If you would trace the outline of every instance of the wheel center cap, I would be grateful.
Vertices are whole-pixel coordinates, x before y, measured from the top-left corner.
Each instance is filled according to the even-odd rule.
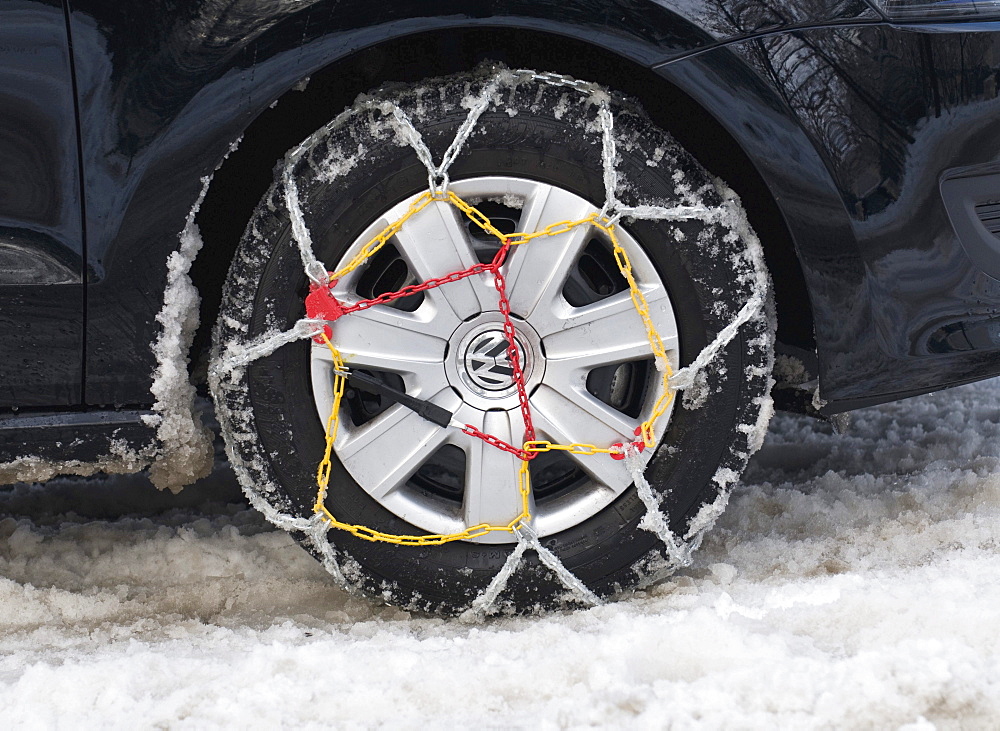
[[[464,373],[470,386],[488,396],[495,392],[498,396],[505,395],[510,389],[515,387],[513,366],[509,357],[509,342],[502,330],[489,330],[476,335],[467,346],[463,357]],[[526,371],[525,349],[515,336],[515,344],[522,369]]]
[[[497,328],[481,332],[466,343],[462,358],[462,366],[459,370],[462,379],[471,390],[486,398],[505,398],[518,388],[514,380],[514,367],[508,354],[509,344],[503,330]],[[514,345],[517,349],[517,357],[526,378],[530,370],[530,358],[519,333],[514,338]]]
[[[512,411],[519,410],[520,402],[516,384],[513,377],[513,368],[507,353],[509,345],[504,330],[504,318],[500,312],[487,311],[459,326],[449,340],[449,353],[444,364],[448,382],[467,406],[482,411],[503,410]],[[539,336],[527,321],[514,317],[512,324],[515,335],[515,345],[522,371],[527,394],[540,384],[545,372],[545,359]]]

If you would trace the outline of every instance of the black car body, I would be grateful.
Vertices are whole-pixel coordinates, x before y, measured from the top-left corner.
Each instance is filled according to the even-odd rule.
[[[104,0],[0,0],[0,464],[8,482],[97,469],[138,470],[183,448],[197,427],[163,430],[165,420],[190,418],[190,396],[153,394],[156,373],[190,363],[194,383],[203,383],[209,336],[225,272],[250,212],[271,181],[271,167],[285,151],[375,85],[470,69],[484,58],[593,80],[637,98],[655,121],[740,194],[764,246],[775,285],[779,352],[798,372],[785,405],[828,415],[1000,374],[1000,21],[998,3],[889,3],[891,12],[859,0],[703,0],[514,0],[368,3],[350,0],[196,0],[123,3]],[[187,278],[167,265],[194,210],[205,244],[190,273],[202,297],[199,327],[190,351],[184,337],[164,338],[161,313],[168,281]],[[217,170],[202,203],[203,180]]]

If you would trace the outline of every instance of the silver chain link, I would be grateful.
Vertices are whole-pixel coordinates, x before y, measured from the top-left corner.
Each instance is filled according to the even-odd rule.
[[[538,72],[526,69],[518,69],[515,73],[523,79],[535,80],[551,86],[574,89],[580,91],[592,92],[601,90],[600,86],[592,82],[582,81],[566,75],[549,72]]]

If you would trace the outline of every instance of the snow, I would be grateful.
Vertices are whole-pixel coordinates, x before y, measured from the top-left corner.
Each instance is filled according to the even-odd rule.
[[[625,447],[624,456],[625,465],[631,476],[639,497],[645,507],[646,511],[638,526],[655,534],[663,544],[667,559],[672,568],[680,568],[690,565],[692,550],[696,547],[693,543],[686,545],[677,539],[670,529],[667,518],[660,509],[658,499],[645,477],[645,462],[640,456],[640,450],[633,444]],[[703,529],[709,528],[712,523],[704,524]]]
[[[990,727],[1000,710],[1000,660],[995,641],[1000,625],[1000,380],[857,412],[851,433],[841,436],[808,417],[779,414],[740,487],[688,568],[659,587],[625,600],[574,612],[473,623],[414,615],[369,603],[337,588],[321,566],[249,507],[225,469],[176,495],[156,491],[139,476],[62,480],[0,492],[0,593],[5,611],[0,619],[0,698],[9,726],[351,727],[383,724],[478,725],[544,728],[591,725],[639,727],[954,727]]]
[[[150,471],[151,480],[158,488],[176,491],[210,473],[212,466],[212,434],[202,423],[200,416],[194,409],[195,389],[188,375],[189,353],[199,322],[200,296],[189,275],[191,266],[204,243],[195,219],[211,183],[211,175],[202,179],[201,192],[187,217],[185,227],[179,235],[180,247],[169,256],[167,262],[167,282],[164,294],[164,303],[156,318],[162,328],[152,347],[157,363],[151,387],[157,421],[157,438],[160,445]]]
[[[92,461],[46,459],[37,455],[25,455],[8,462],[0,463],[0,486],[24,481],[41,482],[49,480],[58,475],[67,475],[88,476],[101,472],[112,474],[133,473],[138,472],[150,465],[153,453],[152,447],[139,450],[129,448],[125,441],[112,437],[108,442],[108,454]]]
[[[302,318],[291,328],[284,332],[272,330],[251,341],[241,343],[233,342],[227,344],[218,368],[213,369],[220,377],[231,376],[235,373],[241,374],[243,369],[255,360],[269,355],[284,345],[318,335],[325,321]]]
[[[203,423],[195,404],[196,390],[189,377],[190,351],[199,323],[200,294],[190,278],[190,269],[204,244],[196,218],[211,184],[214,173],[201,178],[201,189],[186,218],[184,227],[178,235],[180,245],[167,259],[167,276],[163,304],[156,318],[162,329],[150,346],[158,364],[152,374],[151,393],[154,399],[154,416],[146,423],[157,428],[157,440],[149,473],[154,486],[174,492],[211,473],[213,464],[212,433]],[[241,137],[233,142],[214,170],[219,168],[243,141]]]

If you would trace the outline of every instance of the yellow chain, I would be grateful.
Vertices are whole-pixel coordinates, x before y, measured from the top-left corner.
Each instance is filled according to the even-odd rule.
[[[330,275],[330,280],[336,280],[355,270],[368,259],[373,256],[401,229],[403,224],[414,215],[419,212],[436,199],[430,192],[423,192],[410,205],[408,209],[402,217],[388,226],[367,243],[361,249],[351,260],[348,264]]]
[[[647,300],[635,281],[630,260],[618,240],[613,223],[595,213],[581,220],[555,222],[540,231],[505,235],[493,226],[489,218],[451,191],[443,196],[426,191],[413,200],[402,217],[388,226],[363,246],[347,265],[329,276],[333,281],[355,270],[378,252],[402,227],[407,220],[435,201],[452,205],[483,230],[504,243],[522,244],[537,238],[564,234],[581,225],[592,225],[606,232],[611,242],[616,262],[629,287],[632,302],[643,321],[651,349],[662,372],[660,393],[649,418],[641,424],[640,433],[646,446],[655,447],[653,424],[667,411],[674,396],[669,386],[672,370],[661,338],[652,321]],[[521,499],[521,513],[506,525],[480,524],[452,534],[410,535],[388,534],[360,525],[342,523],[325,506],[332,466],[332,453],[339,426],[339,413],[346,383],[346,365],[340,353],[324,333],[322,339],[331,352],[335,373],[332,409],[325,428],[325,452],[317,470],[318,491],[313,511],[334,528],[345,531],[363,540],[411,546],[428,546],[481,537],[493,532],[515,533],[524,522],[531,520],[530,505],[531,491],[529,461],[523,459],[518,474],[518,488]],[[577,443],[565,445],[542,440],[524,442],[522,449],[527,452],[561,451],[577,455],[618,454],[620,449]]]
[[[332,465],[332,451],[339,427],[339,413],[341,401],[345,390],[346,378],[341,374],[345,372],[346,367],[339,351],[333,345],[324,331],[321,335],[324,342],[330,350],[335,371],[334,384],[333,405],[327,421],[325,432],[325,449],[323,458],[317,469],[317,482],[319,489],[314,510],[318,510],[325,503]]]
[[[505,235],[493,226],[489,218],[459,197],[453,191],[448,191],[447,196],[444,200],[454,206],[463,213],[474,223],[486,232],[492,235],[502,242],[506,240]],[[516,243],[512,241],[509,243]]]
[[[641,424],[641,434],[645,446],[651,448],[655,446],[655,436],[653,432],[653,423],[666,412],[675,396],[669,385],[673,372],[661,338],[652,321],[647,300],[635,281],[629,257],[618,241],[613,225],[605,225],[595,221],[595,224],[607,232],[612,243],[616,261],[629,286],[632,302],[642,318],[650,345],[658,367],[662,370],[660,393],[649,418]]]
[[[560,235],[571,231],[578,226],[590,224],[593,220],[590,217],[575,221],[564,221],[553,223],[540,231],[529,233],[515,233],[510,235],[512,244],[522,244],[537,238],[543,237]]]
[[[612,454],[618,453],[616,449],[596,447],[597,445],[577,443],[566,445],[558,444],[543,440],[537,440],[524,442],[523,450],[527,452],[535,452],[564,451],[573,454],[579,455]]]

